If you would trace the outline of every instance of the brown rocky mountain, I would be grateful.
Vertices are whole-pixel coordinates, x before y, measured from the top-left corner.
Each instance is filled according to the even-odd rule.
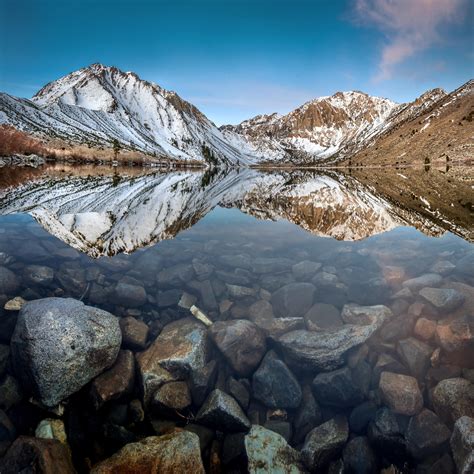
[[[414,102],[394,112],[389,119],[390,125],[381,133],[376,136],[367,147],[346,159],[346,163],[353,165],[396,165],[463,162],[474,160],[474,79],[470,81],[448,95],[437,89],[427,92]]]

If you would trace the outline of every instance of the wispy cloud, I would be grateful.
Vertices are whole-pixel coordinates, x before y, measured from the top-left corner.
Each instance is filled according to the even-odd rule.
[[[382,50],[378,71],[374,79],[380,81],[392,78],[395,66],[418,53],[443,40],[439,27],[462,20],[465,7],[470,0],[355,0],[355,19],[359,24],[370,25],[380,30],[385,36],[387,41]]]

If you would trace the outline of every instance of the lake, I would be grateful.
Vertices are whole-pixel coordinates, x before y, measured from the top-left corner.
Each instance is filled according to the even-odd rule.
[[[39,168],[0,168],[0,370],[0,405],[10,420],[1,444],[4,453],[16,435],[33,435],[41,423],[65,432],[75,468],[82,473],[128,444],[181,427],[199,436],[201,457],[208,472],[343,472],[377,472],[392,465],[403,472],[455,472],[453,461],[458,446],[450,440],[456,420],[463,415],[474,416],[474,170],[463,168],[384,168],[341,170],[223,170],[162,172],[151,169],[56,165]],[[81,371],[98,364],[94,350],[92,331],[84,342],[74,343],[76,331],[58,323],[69,309],[50,299],[46,309],[53,315],[41,354],[65,345],[64,360],[35,361],[35,326],[38,309],[19,331],[17,302],[3,309],[16,296],[30,302],[47,298],[72,298],[120,318],[121,352],[87,378]],[[45,382],[41,369],[56,374],[57,388],[50,378]],[[67,380],[75,373],[84,383]],[[107,326],[98,332],[110,339]],[[35,305],[29,302],[20,313]]]

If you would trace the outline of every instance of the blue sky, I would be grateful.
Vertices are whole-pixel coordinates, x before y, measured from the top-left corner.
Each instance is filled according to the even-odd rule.
[[[413,99],[426,90],[438,86],[452,90],[474,76],[474,22],[472,0],[166,0],[0,0],[0,90],[17,96],[30,97],[47,82],[94,62],[117,66],[173,90],[196,105],[216,124],[235,123],[259,113],[286,112],[317,96],[329,95],[339,90],[360,90],[402,102]]]

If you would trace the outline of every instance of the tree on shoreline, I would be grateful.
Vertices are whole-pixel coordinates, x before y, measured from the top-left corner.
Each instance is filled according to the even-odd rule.
[[[121,146],[118,140],[117,139],[113,139],[113,143],[112,141],[114,154],[114,159],[117,160],[119,152],[120,152],[121,148]]]

